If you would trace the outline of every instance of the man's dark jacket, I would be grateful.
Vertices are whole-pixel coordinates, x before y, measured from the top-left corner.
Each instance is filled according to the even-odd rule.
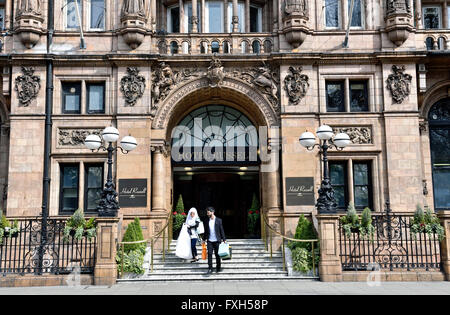
[[[215,231],[216,237],[218,242],[222,241],[226,241],[226,239],[222,223],[222,221],[220,218],[216,217],[215,220]],[[209,224],[210,218],[208,217],[203,221],[204,225],[204,229],[205,231],[204,235],[204,239],[206,242],[209,238],[210,234]]]

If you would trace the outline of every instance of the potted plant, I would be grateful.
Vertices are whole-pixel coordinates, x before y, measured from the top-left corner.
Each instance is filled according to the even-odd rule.
[[[63,240],[67,242],[69,239],[69,237],[73,237],[76,240],[80,240],[85,236],[89,242],[96,234],[96,223],[94,218],[87,220],[84,218],[84,214],[82,210],[78,209],[68,220],[64,228],[63,235]]]
[[[351,233],[358,233],[364,238],[370,237],[372,240],[375,232],[375,228],[372,223],[372,216],[370,208],[366,207],[363,211],[360,219],[358,215],[354,206],[353,202],[350,202],[347,209],[347,214],[341,218],[342,227],[347,238],[351,237]]]
[[[3,214],[2,210],[0,208],[0,243],[2,242],[4,237],[17,237],[19,232],[18,221],[16,220],[11,224],[6,218]]]
[[[256,196],[256,194],[253,194],[252,204],[249,210],[248,209],[247,224],[248,231],[251,237],[256,237],[258,228],[258,224],[260,221],[260,209],[259,202]]]
[[[121,277],[134,278],[145,273],[144,262],[145,255],[146,253],[147,243],[143,242],[142,243],[132,244],[122,244],[117,252],[116,259],[118,271]],[[137,216],[127,227],[123,237],[122,242],[133,242],[145,240],[144,239],[140,220]],[[124,275],[122,274],[122,267]]]
[[[445,235],[445,231],[443,226],[441,225],[439,220],[435,214],[428,208],[424,214],[422,207],[418,204],[417,204],[415,213],[413,218],[410,224],[410,229],[412,236],[417,240],[417,233],[427,233],[430,237],[433,233],[437,234],[440,241],[444,239]]]
[[[178,200],[175,210],[173,213],[173,239],[177,239],[180,232],[183,224],[186,220],[186,216],[187,216],[184,209],[184,205],[182,196],[180,193]]]

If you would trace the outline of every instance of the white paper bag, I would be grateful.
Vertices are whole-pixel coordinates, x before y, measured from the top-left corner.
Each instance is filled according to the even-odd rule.
[[[197,233],[200,234],[204,234],[205,230],[204,231],[204,226],[203,222],[200,222],[198,227],[197,229]]]
[[[179,235],[176,246],[176,250],[175,255],[183,259],[191,259],[193,258],[192,254],[191,245],[191,239],[187,230],[187,227],[184,223],[183,225]]]

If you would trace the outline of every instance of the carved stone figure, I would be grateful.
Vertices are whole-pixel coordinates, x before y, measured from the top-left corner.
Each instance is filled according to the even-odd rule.
[[[139,75],[139,70],[135,67],[128,67],[127,72],[128,74],[121,79],[121,85],[120,90],[124,95],[127,106],[134,106],[139,98],[141,98],[145,90],[146,85],[144,76]]]
[[[386,81],[387,87],[390,91],[394,102],[398,104],[402,103],[405,98],[409,96],[410,92],[410,87],[412,79],[411,75],[405,73],[405,66],[400,66],[392,65],[392,69],[394,73],[389,75]]]
[[[136,16],[146,17],[146,11],[145,0],[124,0],[122,8],[122,17],[131,15]]]
[[[59,129],[58,136],[58,144],[61,146],[83,146],[86,137],[91,134],[99,135],[100,137],[102,130],[95,130],[89,129],[91,130],[83,129]]]
[[[263,66],[256,69],[256,75],[253,81],[253,84],[257,86],[264,93],[269,95],[278,101],[278,83],[275,77],[274,73],[272,73],[270,69],[265,65],[263,65]]]
[[[371,127],[367,126],[358,126],[356,127],[337,127],[333,128],[335,129],[337,133],[346,133],[350,137],[350,141],[354,144],[371,144],[373,143],[372,136],[372,131]]]
[[[34,75],[35,70],[31,67],[22,67],[22,75],[16,77],[15,82],[15,89],[18,93],[19,102],[21,106],[29,106],[32,100],[37,97],[41,86],[40,83],[40,77]]]
[[[309,78],[307,75],[301,74],[302,68],[300,65],[297,69],[293,67],[289,67],[291,74],[286,76],[284,82],[286,91],[289,97],[290,104],[297,105],[301,99],[305,96],[309,87]]]
[[[411,13],[410,5],[408,0],[387,0],[386,5],[387,6],[386,11],[386,15],[388,16],[393,14],[404,13]]]
[[[307,1],[305,0],[285,0],[284,11],[286,15],[291,15],[295,13],[306,17],[309,15],[308,12]]]
[[[214,56],[207,71],[207,76],[210,81],[210,87],[215,87],[220,86],[225,76],[224,69],[220,60]]]
[[[41,9],[41,4],[42,0],[19,0],[19,3],[17,12],[16,16],[20,16],[24,14],[40,15],[42,14]]]

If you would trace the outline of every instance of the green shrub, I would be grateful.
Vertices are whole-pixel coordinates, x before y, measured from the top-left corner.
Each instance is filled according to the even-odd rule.
[[[435,233],[437,234],[440,241],[444,240],[445,232],[444,227],[440,223],[439,218],[429,209],[424,213],[422,207],[418,204],[417,204],[415,213],[413,218],[410,224],[410,231],[414,239],[417,239],[417,233],[426,233],[430,236]]]
[[[293,270],[298,271],[305,273],[313,269],[313,265],[312,244],[309,242],[298,242],[290,241],[287,246],[292,250]],[[299,219],[294,238],[299,240],[318,239],[317,235],[314,229],[313,223],[309,220],[302,214]],[[314,254],[315,259],[314,263],[317,268],[320,257],[319,243],[315,242],[314,247]]]
[[[81,240],[85,235],[88,241],[89,240],[96,236],[96,223],[94,218],[88,219],[90,220],[85,220],[84,213],[82,209],[77,209],[71,217],[67,221],[63,231],[63,239],[65,242],[69,241],[69,238],[72,231],[74,231],[74,236],[73,236],[75,240]]]
[[[124,253],[123,258],[123,271],[125,272],[137,274],[144,274],[145,271],[143,267],[144,259],[144,255],[141,250],[137,249],[139,250],[132,250],[127,253]],[[121,252],[119,252],[116,257],[118,271],[120,273],[122,269],[122,265]]]
[[[140,222],[140,218],[136,217],[133,222],[130,223],[127,228],[123,237],[123,242],[132,242],[144,240],[143,234]],[[147,245],[144,241],[143,243],[135,244],[123,244],[125,253],[128,253],[135,250],[138,250],[144,254]]]
[[[175,208],[175,212],[178,214],[184,213],[185,212],[183,199],[181,194],[180,194]]]
[[[259,201],[255,193],[254,192],[251,206],[248,212],[247,220],[247,224],[248,232],[253,235],[255,235],[258,229],[258,224],[260,221],[260,208]]]

